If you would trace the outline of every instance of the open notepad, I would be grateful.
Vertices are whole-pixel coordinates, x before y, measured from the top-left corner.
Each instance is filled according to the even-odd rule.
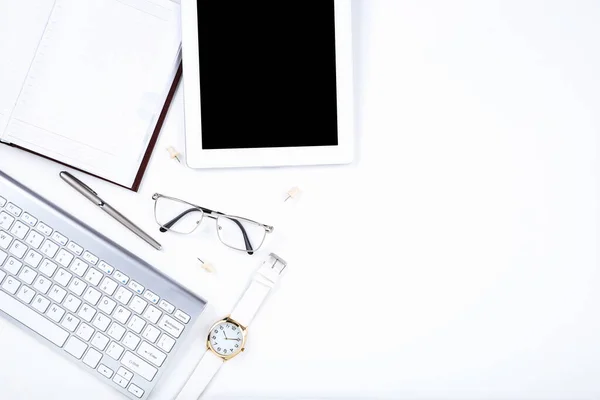
[[[0,141],[17,146],[137,191],[178,77],[181,54],[180,4],[171,0],[29,0],[0,2]]]

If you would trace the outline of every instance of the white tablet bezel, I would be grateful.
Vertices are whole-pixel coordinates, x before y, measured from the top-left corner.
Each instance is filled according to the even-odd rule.
[[[193,168],[211,168],[261,166],[344,164],[352,162],[354,154],[353,85],[352,30],[351,27],[351,0],[335,0],[336,50],[338,127],[338,146],[231,149],[208,150],[202,148],[200,78],[198,41],[197,0],[182,0],[182,32],[183,78],[186,144],[186,163]]]

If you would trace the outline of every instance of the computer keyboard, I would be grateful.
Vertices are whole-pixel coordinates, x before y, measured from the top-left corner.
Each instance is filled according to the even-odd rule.
[[[15,181],[0,171],[0,313],[42,338],[58,352],[67,357],[132,399],[147,399],[178,348],[183,345],[192,325],[204,309],[206,302],[121,247]]]

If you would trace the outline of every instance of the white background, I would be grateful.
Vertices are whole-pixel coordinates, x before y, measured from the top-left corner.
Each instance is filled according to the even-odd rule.
[[[61,167],[9,147],[0,146],[0,168],[190,286],[213,303],[223,315],[229,311],[264,254],[272,250],[289,261],[289,271],[251,328],[247,352],[226,364],[204,397],[214,399],[229,397],[319,398],[493,399],[600,398],[600,279],[597,261],[597,136],[600,129],[600,26],[600,3],[593,1],[368,1],[354,1],[357,157],[351,166],[193,171],[169,159],[166,146],[184,147],[182,93],[178,93],[139,195],[86,176],[82,178],[110,202],[157,237],[166,248],[161,254],[154,251],[73,191],[57,177]],[[157,191],[225,212],[237,214],[277,226],[263,252],[253,257],[233,253],[219,244],[212,224],[190,237],[159,234],[153,221],[151,194]],[[296,201],[282,203],[285,191],[292,186],[301,186],[304,195]],[[208,275],[193,261],[198,256],[213,263],[217,272]]]

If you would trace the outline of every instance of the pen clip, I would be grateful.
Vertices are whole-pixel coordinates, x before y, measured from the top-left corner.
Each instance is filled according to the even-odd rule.
[[[71,176],[76,182],[80,184],[80,185],[91,193],[97,196],[98,194],[86,184],[82,182],[82,181],[78,179],[73,176]]]
[[[59,175],[62,179],[88,199],[98,206],[102,207],[104,205],[104,201],[100,198],[96,192],[87,185],[71,174],[65,171],[61,171]]]

